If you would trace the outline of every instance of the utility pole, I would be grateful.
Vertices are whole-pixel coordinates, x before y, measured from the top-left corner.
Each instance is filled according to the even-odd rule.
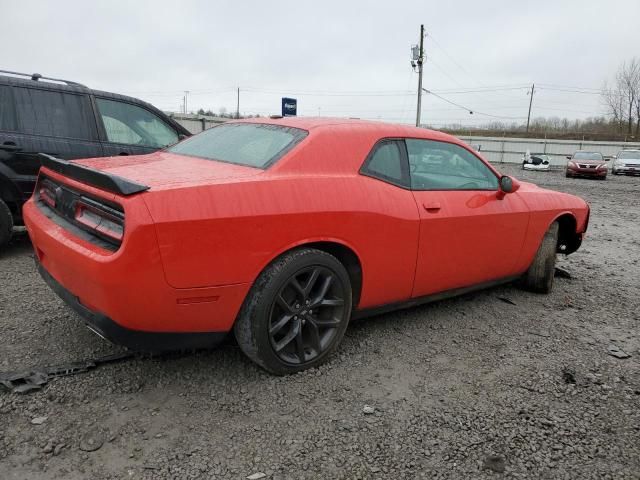
[[[239,109],[240,99],[240,89],[238,86],[237,91],[237,101],[236,118],[239,119],[240,117]]]
[[[420,35],[419,52],[418,57],[416,61],[418,68],[419,79],[418,80],[418,92],[417,105],[416,122],[416,126],[420,125],[421,116],[421,112],[423,75],[424,49],[424,25],[420,25]]]
[[[528,113],[526,130],[527,134],[529,132],[530,118],[531,114],[532,102],[535,88],[535,84],[532,84],[532,88],[530,94],[530,101]]]
[[[188,106],[187,99],[189,92],[190,91],[184,91],[185,95],[184,96],[184,113],[187,114],[188,110]]]

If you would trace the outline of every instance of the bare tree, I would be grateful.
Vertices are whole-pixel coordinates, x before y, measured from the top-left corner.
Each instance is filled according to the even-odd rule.
[[[602,92],[604,102],[613,120],[619,124],[622,131],[622,125],[626,123],[627,129],[627,134],[631,135],[634,122],[636,123],[635,134],[637,136],[640,129],[640,57],[634,57],[630,61],[622,63],[615,76],[612,89],[605,83]]]

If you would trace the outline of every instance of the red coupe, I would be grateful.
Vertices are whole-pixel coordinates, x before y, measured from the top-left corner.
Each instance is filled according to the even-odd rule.
[[[91,329],[106,338],[135,350],[159,350],[209,347],[233,330],[241,349],[254,361],[271,372],[285,374],[315,366],[325,361],[340,344],[350,319],[417,304],[516,279],[532,291],[547,292],[552,288],[556,252],[570,254],[579,248],[588,223],[590,209],[585,201],[572,195],[546,190],[501,174],[468,146],[450,135],[424,129],[355,120],[286,117],[224,123],[155,154],[70,161],[44,156],[36,191],[24,209],[25,220],[35,250],[39,271],[52,289],[83,317]]]

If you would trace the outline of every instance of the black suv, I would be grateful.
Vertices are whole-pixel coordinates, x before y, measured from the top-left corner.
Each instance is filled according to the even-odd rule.
[[[90,89],[78,83],[28,74],[0,70],[0,80],[0,248],[9,240],[13,226],[22,224],[21,207],[32,193],[41,163],[38,153],[44,153],[65,159],[71,159],[149,153],[174,143],[191,134],[186,129],[152,105],[134,98]]]

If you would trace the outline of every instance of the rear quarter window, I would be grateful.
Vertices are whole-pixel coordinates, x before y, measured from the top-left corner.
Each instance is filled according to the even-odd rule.
[[[10,86],[0,85],[0,130],[15,131],[16,127],[16,121],[14,105]]]
[[[167,150],[173,153],[257,168],[266,168],[275,162],[298,143],[307,136],[307,132],[301,129],[269,124],[229,123],[212,128],[179,143]]]
[[[26,134],[30,134],[90,140],[96,140],[96,132],[95,123],[89,97],[81,94],[73,94],[32,88],[14,87],[13,90],[19,131]]]

